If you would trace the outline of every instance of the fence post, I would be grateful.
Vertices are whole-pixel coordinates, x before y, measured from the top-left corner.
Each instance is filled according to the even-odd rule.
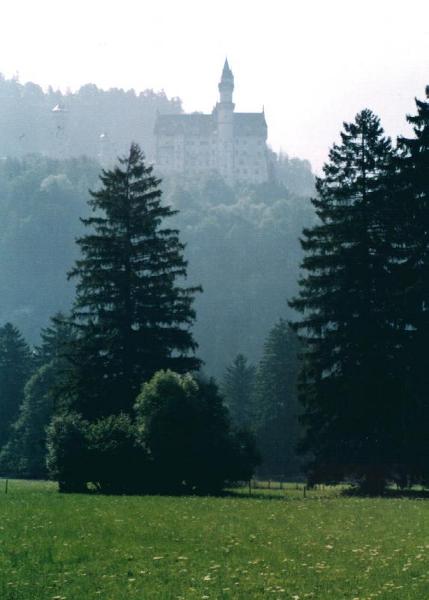
[[[249,491],[249,495],[251,495],[251,480],[249,480],[248,483]]]
[[[5,484],[5,494],[9,493],[8,492],[8,479],[6,479]]]
[[[304,483],[303,490],[303,497],[306,498],[306,489],[307,487]]]

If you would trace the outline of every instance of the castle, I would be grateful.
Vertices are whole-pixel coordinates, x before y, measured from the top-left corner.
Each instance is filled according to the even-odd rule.
[[[218,86],[220,98],[211,114],[194,113],[190,114],[172,114],[158,115],[155,126],[155,156],[156,166],[162,174],[184,173],[192,176],[216,172],[220,174],[228,184],[245,183],[258,184],[268,180],[268,167],[267,126],[264,113],[237,113],[233,102],[234,76],[226,59],[223,69],[221,80]]]

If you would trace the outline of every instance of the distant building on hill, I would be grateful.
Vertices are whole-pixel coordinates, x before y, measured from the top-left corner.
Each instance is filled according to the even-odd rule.
[[[186,173],[190,175],[206,174],[217,171],[229,184],[240,183],[262,183],[268,181],[269,165],[269,151],[267,147],[267,126],[264,112],[256,113],[239,113],[234,111],[235,106],[232,100],[234,87],[234,77],[226,59],[219,85],[220,100],[210,114],[195,113],[191,114],[158,114],[155,126],[155,163],[158,170],[163,174]]]

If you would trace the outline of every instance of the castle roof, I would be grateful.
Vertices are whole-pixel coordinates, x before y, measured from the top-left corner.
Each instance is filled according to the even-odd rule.
[[[229,66],[228,60],[226,58],[224,65],[221,78],[221,81],[231,80],[233,81],[234,79],[233,74]]]
[[[267,125],[264,113],[234,113],[233,118],[234,136],[246,136],[248,135],[267,136]]]
[[[173,135],[198,136],[211,135],[215,127],[215,123],[210,114],[194,113],[190,114],[170,114],[158,115],[155,125],[155,134]]]
[[[170,114],[158,115],[155,126],[155,134],[168,135],[201,136],[210,136],[216,129],[217,124],[216,113],[208,114],[197,113],[189,114]],[[267,133],[267,126],[264,113],[233,113],[233,122],[234,136],[240,137],[245,136],[255,136],[266,137]]]

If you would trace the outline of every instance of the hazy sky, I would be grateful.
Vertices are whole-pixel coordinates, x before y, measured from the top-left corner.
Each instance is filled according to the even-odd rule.
[[[236,111],[258,111],[264,104],[269,130],[269,142],[275,150],[281,148],[290,155],[308,159],[319,169],[344,120],[351,120],[358,110],[368,106],[379,115],[387,132],[393,136],[406,130],[404,114],[414,111],[413,97],[423,97],[425,87],[429,82],[429,0],[245,0],[123,0],[119,1],[99,0],[0,0],[0,72],[8,76],[18,73],[21,82],[31,80],[41,85],[75,89],[90,81],[104,88],[115,87],[164,89],[169,96],[181,96],[187,111],[210,111],[217,99],[217,84],[226,54],[235,76]]]

